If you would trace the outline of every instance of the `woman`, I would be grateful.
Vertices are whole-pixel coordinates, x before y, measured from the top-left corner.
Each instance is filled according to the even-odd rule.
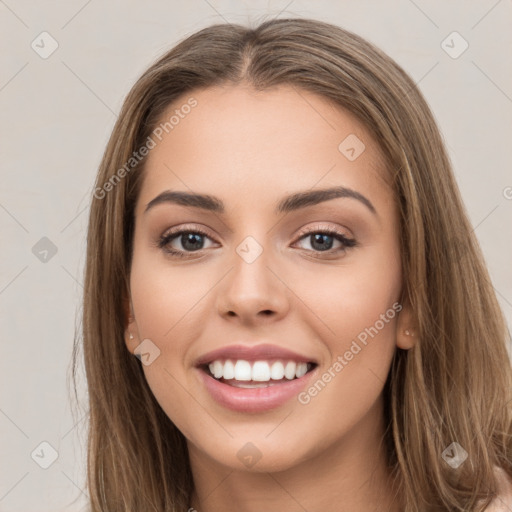
[[[414,83],[394,61],[363,39],[337,27],[311,19],[270,20],[253,29],[228,24],[209,27],[187,38],[151,66],[129,92],[99,168],[90,214],[84,300],[83,343],[90,402],[88,477],[92,511],[278,510],[481,511],[511,507],[512,448],[511,433],[511,368],[505,347],[506,326],[452,174],[450,164],[432,114]]]

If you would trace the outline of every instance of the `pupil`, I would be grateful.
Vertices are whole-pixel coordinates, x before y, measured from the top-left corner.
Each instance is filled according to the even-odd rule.
[[[316,235],[312,235],[314,240],[311,247],[315,248],[315,244],[319,244],[317,248],[322,251],[324,250],[328,250],[332,248],[333,238],[331,235],[323,234],[314,234]],[[327,241],[327,243],[325,239],[329,239]]]
[[[202,235],[198,234],[190,233],[186,234],[183,234],[181,238],[182,238],[182,243],[183,247],[187,250],[193,250],[191,251],[197,250],[201,248],[201,241]]]

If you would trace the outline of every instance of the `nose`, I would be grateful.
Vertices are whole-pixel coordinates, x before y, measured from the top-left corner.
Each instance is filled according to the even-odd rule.
[[[286,282],[276,269],[270,267],[264,251],[255,261],[249,262],[235,254],[233,261],[233,267],[220,284],[217,300],[217,309],[220,315],[226,319],[248,325],[253,325],[278,321],[285,316],[289,310],[289,304],[290,290]]]

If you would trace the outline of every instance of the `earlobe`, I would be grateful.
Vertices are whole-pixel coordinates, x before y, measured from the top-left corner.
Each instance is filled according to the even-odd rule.
[[[130,300],[125,300],[125,324],[126,326],[124,335],[125,343],[129,351],[133,354],[135,349],[138,344],[137,327],[133,311],[133,307]]]
[[[407,350],[413,348],[416,342],[415,336],[415,332],[408,329],[404,329],[403,333],[397,333],[397,346],[402,349]]]
[[[412,311],[409,305],[404,305],[398,316],[396,336],[396,343],[398,347],[404,350],[408,350],[414,347],[417,341],[417,335],[414,325]]]
[[[129,322],[124,334],[125,343],[129,351],[129,352],[133,354],[135,349],[139,343],[138,340],[137,330],[137,326],[134,318],[130,316],[127,322]]]

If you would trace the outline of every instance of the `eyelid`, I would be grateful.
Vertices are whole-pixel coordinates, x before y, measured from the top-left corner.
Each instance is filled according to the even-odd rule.
[[[192,224],[179,225],[179,226],[167,229],[162,233],[161,237],[165,237],[187,231],[199,233],[209,237],[209,238],[214,239],[211,233],[208,229],[198,225]]]
[[[321,232],[326,232],[332,234],[336,234],[345,238],[349,240],[353,240],[353,236],[350,234],[345,232],[342,228],[336,227],[330,225],[322,224],[315,224],[317,225],[310,226],[306,228],[301,229],[297,236],[297,240],[301,238],[305,235],[312,233]]]

